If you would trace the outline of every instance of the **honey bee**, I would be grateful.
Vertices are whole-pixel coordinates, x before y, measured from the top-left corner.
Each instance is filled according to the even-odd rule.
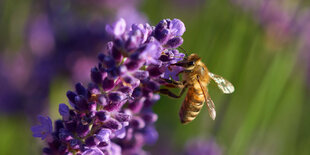
[[[186,57],[181,61],[172,65],[180,66],[184,68],[184,70],[177,74],[183,74],[182,81],[179,81],[164,79],[167,83],[167,87],[182,88],[181,94],[177,95],[173,93],[168,89],[160,89],[160,93],[176,98],[180,98],[186,90],[188,88],[187,94],[179,112],[180,119],[182,124],[186,124],[192,121],[196,118],[206,101],[209,114],[212,119],[215,120],[216,116],[215,106],[208,92],[207,87],[211,80],[212,79],[225,94],[229,94],[234,92],[234,86],[228,81],[222,77],[218,75],[212,73],[207,69],[206,65],[202,62],[200,57],[195,54],[191,54],[190,56]]]

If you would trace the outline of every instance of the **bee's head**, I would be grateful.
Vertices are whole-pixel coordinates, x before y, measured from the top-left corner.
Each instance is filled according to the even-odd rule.
[[[190,54],[192,55],[187,56],[181,61],[175,64],[175,65],[184,67],[186,70],[190,70],[194,69],[194,68],[198,63],[201,59],[198,55],[194,54]]]
[[[187,57],[185,57],[186,60],[190,62],[197,62],[201,60],[201,58],[196,54],[192,54]]]

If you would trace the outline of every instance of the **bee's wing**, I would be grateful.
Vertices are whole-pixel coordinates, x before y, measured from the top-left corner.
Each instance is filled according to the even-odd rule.
[[[210,116],[214,121],[216,117],[216,113],[215,106],[209,94],[206,101],[206,102],[208,106],[208,111]]]
[[[235,89],[233,85],[228,81],[222,77],[218,75],[214,74],[210,72],[208,74],[215,82],[218,86],[223,92],[223,93],[228,94],[233,93]]]
[[[204,97],[208,107],[208,111],[210,116],[214,121],[216,117],[216,113],[215,106],[209,94],[208,95],[208,90],[207,92],[206,87],[203,86],[198,77],[197,80],[201,88],[201,89],[203,92]]]

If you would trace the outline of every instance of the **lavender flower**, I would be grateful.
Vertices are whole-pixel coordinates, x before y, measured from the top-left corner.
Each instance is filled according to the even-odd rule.
[[[33,136],[36,137],[41,137],[42,141],[43,140],[46,138],[50,135],[51,135],[53,127],[52,129],[52,122],[50,118],[49,117],[45,117],[40,115],[39,114],[38,119],[40,123],[40,125],[33,126],[31,129],[33,133]]]
[[[51,141],[47,141],[48,147],[43,150],[47,154],[60,154],[73,153],[86,155],[97,154],[144,154],[143,146],[147,144],[151,145],[157,141],[158,134],[153,124],[157,121],[157,116],[152,110],[152,105],[161,97],[157,93],[163,77],[167,77],[166,68],[172,64],[182,59],[185,55],[180,53],[175,49],[183,43],[182,36],[185,30],[185,26],[180,20],[176,19],[172,20],[168,19],[162,20],[155,28],[147,24],[133,24],[129,29],[124,19],[121,19],[111,25],[107,25],[106,30],[112,36],[113,40],[107,44],[106,50],[98,56],[99,64],[91,69],[91,76],[92,82],[86,87],[80,82],[75,85],[75,91],[68,91],[67,95],[71,109],[65,104],[60,104],[59,109],[62,119],[55,122],[55,127]]]

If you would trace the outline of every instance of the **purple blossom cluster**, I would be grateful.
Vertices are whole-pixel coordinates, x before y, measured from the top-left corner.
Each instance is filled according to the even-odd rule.
[[[39,116],[40,125],[34,126],[31,128],[34,137],[39,137],[47,142],[48,146],[42,150],[47,154],[57,154],[106,155],[111,154],[115,155],[120,154],[147,154],[142,148],[146,145],[154,144],[157,141],[158,135],[154,125],[158,117],[152,110],[152,105],[161,97],[156,93],[163,82],[162,78],[176,78],[176,75],[180,69],[171,69],[169,65],[183,59],[184,54],[179,52],[176,48],[180,46],[183,42],[182,36],[185,31],[185,27],[182,21],[178,19],[166,19],[161,21],[154,27],[147,24],[133,24],[129,28],[123,18],[111,25],[106,25],[106,31],[113,37],[113,41],[108,42],[105,51],[98,55],[99,64],[91,69],[91,77],[92,81],[86,87],[81,83],[75,84],[75,91],[68,91],[67,96],[71,108],[67,105],[63,103],[59,105],[59,112],[63,119],[55,121],[54,130],[53,130],[51,118],[47,117]]]

